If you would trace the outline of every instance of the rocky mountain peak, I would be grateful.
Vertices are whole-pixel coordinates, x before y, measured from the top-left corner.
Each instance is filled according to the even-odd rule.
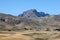
[[[18,16],[22,17],[29,18],[35,17],[33,18],[40,17],[44,17],[50,15],[45,13],[46,12],[39,12],[35,9],[32,9],[25,11],[20,15]]]

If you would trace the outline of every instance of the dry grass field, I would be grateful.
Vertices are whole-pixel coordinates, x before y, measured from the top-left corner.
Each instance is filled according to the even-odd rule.
[[[55,32],[57,31],[53,32],[43,31],[22,31],[24,32],[20,31],[21,32],[17,31],[18,32],[14,31],[0,31],[0,40],[60,40],[60,32]],[[42,39],[37,39],[40,38]]]

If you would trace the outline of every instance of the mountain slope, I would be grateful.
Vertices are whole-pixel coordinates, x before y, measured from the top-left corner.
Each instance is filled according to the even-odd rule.
[[[37,29],[36,26],[40,26],[40,24],[38,22],[31,19],[23,18],[22,17],[12,16],[11,15],[7,15],[7,14],[0,14],[1,16],[0,16],[0,22],[2,24],[2,26],[0,25],[1,29],[4,29],[7,30],[8,28],[9,27],[9,31],[10,29],[13,29],[13,30],[26,30],[26,29],[35,29],[36,30]],[[9,25],[9,26],[6,26]],[[20,26],[19,26],[20,25]],[[29,26],[29,27],[28,26]],[[12,28],[11,28],[12,27]],[[27,27],[28,27],[28,28]],[[35,28],[36,28],[36,29]]]

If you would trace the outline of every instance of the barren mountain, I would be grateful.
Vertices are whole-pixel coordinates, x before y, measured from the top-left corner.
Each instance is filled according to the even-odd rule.
[[[8,14],[0,13],[0,30],[7,30],[12,31],[10,30],[17,31],[22,31],[29,30],[33,30],[40,31],[38,30],[49,31],[57,31],[55,30],[60,31],[60,15],[50,15],[43,12],[37,12],[37,10],[33,9],[30,10],[26,11],[21,14],[22,15],[17,16],[13,16]]]

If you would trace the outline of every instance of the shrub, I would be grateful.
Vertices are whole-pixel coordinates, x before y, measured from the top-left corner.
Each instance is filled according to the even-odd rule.
[[[48,38],[35,38],[35,40],[48,40]]]

